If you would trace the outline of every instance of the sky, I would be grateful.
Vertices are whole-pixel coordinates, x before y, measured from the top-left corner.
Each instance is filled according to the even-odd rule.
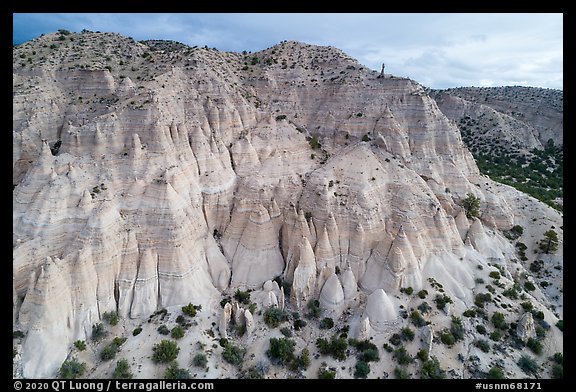
[[[63,29],[79,32],[83,29],[106,32],[116,32],[138,40],[153,39],[169,39],[191,45],[214,47],[220,50],[240,52],[244,50],[255,52],[270,47],[284,40],[295,40],[309,44],[334,46],[355,58],[364,66],[379,71],[385,62],[386,72],[397,76],[408,77],[428,87],[438,89],[466,86],[527,86],[563,89],[563,14],[559,13],[375,13],[366,14],[358,13],[256,13],[179,13],[175,14],[155,13],[86,13],[82,14],[45,13],[25,14],[13,14],[13,43],[19,44],[43,34]]]

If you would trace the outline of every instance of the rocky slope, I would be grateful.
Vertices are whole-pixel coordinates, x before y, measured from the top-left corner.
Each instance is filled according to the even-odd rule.
[[[13,50],[13,324],[24,335],[15,339],[15,370],[24,377],[55,377],[64,359],[75,357],[89,364],[88,377],[111,377],[113,363],[99,359],[104,342],[91,342],[93,327],[109,312],[118,312],[121,322],[109,331],[128,338],[119,355],[139,368],[137,377],[162,377],[163,368],[149,359],[159,323],[174,326],[181,307],[190,303],[203,306],[181,344],[210,345],[207,377],[241,377],[254,367],[273,369],[259,374],[269,378],[316,377],[322,361],[338,369],[336,377],[353,378],[354,358],[336,359],[320,354],[314,342],[339,330],[353,338],[372,339],[379,347],[402,328],[412,324],[407,314],[423,304],[417,291],[426,290],[432,303],[436,295],[450,297],[452,304],[426,313],[429,324],[416,331],[451,377],[480,377],[495,363],[505,367],[509,377],[527,376],[515,363],[524,352],[512,331],[488,354],[475,352],[476,329],[497,310],[503,312],[508,323],[517,323],[524,313],[518,296],[542,313],[551,331],[541,336],[544,347],[539,376],[549,377],[545,357],[562,351],[562,333],[554,326],[562,316],[562,217],[557,211],[520,192],[482,176],[455,123],[446,117],[423,87],[412,80],[372,72],[338,49],[287,41],[257,53],[230,53],[160,41],[139,42],[116,34],[60,31],[20,45]],[[295,322],[310,309],[311,300],[318,300],[322,316],[337,321],[333,331],[323,331],[313,316],[303,328],[291,328],[298,352],[306,347],[315,358],[309,369],[289,369],[267,361],[268,338],[283,335],[263,322],[268,308],[278,306]],[[475,306],[475,297],[489,286],[495,297],[476,318],[464,318],[465,338],[447,349],[439,342],[441,330],[456,316]],[[247,349],[241,369],[221,361],[217,333]],[[537,259],[545,261],[548,285],[525,291],[523,285],[534,280],[528,266]],[[561,236],[557,253],[542,255],[536,244],[551,227]],[[516,224],[525,228],[520,239],[527,244],[526,260],[519,260],[514,244],[504,235]],[[460,203],[469,192],[480,198],[480,217],[468,219]],[[383,359],[374,366],[370,378],[393,373],[392,355],[381,350]],[[231,296],[238,290],[249,291],[252,303],[240,304]],[[486,284],[490,271],[498,271],[497,288]],[[181,353],[179,363],[188,368],[193,352]],[[90,349],[79,353],[72,342],[86,340]],[[515,300],[502,295],[503,291],[520,288]],[[419,339],[406,345],[413,355],[419,350]],[[415,378],[421,376],[418,363],[408,365]],[[224,297],[231,298],[231,305],[219,304]],[[142,325],[142,335],[129,334]]]

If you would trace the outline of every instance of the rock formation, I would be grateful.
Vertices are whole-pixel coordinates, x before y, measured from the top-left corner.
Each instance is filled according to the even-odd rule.
[[[61,37],[59,33],[49,34],[13,48],[13,329],[25,331],[18,356],[24,378],[54,377],[76,341],[89,339],[92,325],[102,321],[104,312],[117,311],[123,322],[139,324],[161,309],[195,303],[214,316],[222,337],[227,337],[229,324],[245,325],[250,339],[256,340],[258,317],[234,304],[219,305],[222,296],[249,289],[256,305],[303,312],[311,299],[319,300],[322,310],[339,317],[348,305],[359,321],[358,337],[377,336],[400,322],[396,298],[402,288],[431,289],[429,278],[435,279],[454,300],[453,313],[473,304],[477,267],[492,262],[506,267],[517,251],[502,234],[516,224],[530,225],[529,210],[537,212],[542,224],[533,230],[539,235],[552,226],[563,227],[560,213],[480,174],[471,152],[463,144],[459,128],[443,114],[426,89],[415,81],[369,70],[339,50],[288,41],[249,55],[181,45],[163,47],[159,42],[138,42],[118,34],[84,32]],[[481,197],[481,217],[470,223],[460,205],[469,191]],[[562,264],[562,251],[550,261]]]

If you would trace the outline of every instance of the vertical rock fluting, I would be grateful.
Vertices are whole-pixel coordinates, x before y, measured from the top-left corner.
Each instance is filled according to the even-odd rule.
[[[317,269],[314,254],[311,245],[306,237],[302,237],[299,247],[299,257],[297,265],[294,271],[293,281],[291,291],[291,302],[299,309],[303,309],[315,293],[316,287],[316,283]]]

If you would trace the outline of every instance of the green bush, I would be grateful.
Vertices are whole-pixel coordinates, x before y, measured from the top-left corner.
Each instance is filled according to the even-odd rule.
[[[59,377],[62,379],[75,379],[82,376],[86,369],[86,363],[80,363],[77,359],[73,358],[63,362],[59,370]]]
[[[501,278],[500,273],[497,271],[493,271],[489,273],[489,277],[495,279],[496,279],[496,280]]]
[[[292,337],[292,333],[290,329],[288,327],[284,327],[280,329],[281,334],[288,338]]]
[[[527,281],[524,283],[524,287],[526,291],[534,291],[536,288],[534,284],[531,282]]]
[[[504,372],[502,368],[498,366],[492,366],[489,371],[487,377],[487,379],[505,379],[505,377]]]
[[[488,353],[490,350],[490,345],[488,341],[482,339],[478,339],[475,344],[479,349],[485,353]]]
[[[230,343],[228,343],[224,348],[222,355],[223,359],[227,362],[234,365],[239,367],[243,362],[244,357],[247,350],[243,348]]]
[[[83,340],[78,340],[74,342],[74,346],[80,351],[84,351],[86,348],[86,342]]]
[[[402,288],[401,291],[408,295],[412,295],[413,293],[413,289],[412,287],[408,287],[406,288]]]
[[[503,331],[498,329],[496,330],[490,334],[490,339],[494,341],[498,341],[502,338],[504,334],[505,333],[501,332]]]
[[[319,328],[322,329],[330,329],[334,327],[334,322],[332,318],[326,317],[328,318],[324,318],[320,321]]]
[[[310,300],[307,305],[309,312],[307,315],[308,318],[316,319],[319,318],[321,312],[319,300]]]
[[[538,340],[533,338],[529,338],[526,344],[526,346],[532,350],[535,354],[540,355],[542,354],[543,345],[542,345],[541,341]]]
[[[119,321],[119,317],[116,311],[108,311],[110,312],[105,312],[103,315],[103,317],[109,324],[113,326],[117,325]]]
[[[113,378],[116,379],[132,379],[133,375],[130,368],[129,362],[125,359],[122,359],[117,362],[116,367],[113,373]]]
[[[410,355],[404,347],[398,347],[394,352],[393,356],[397,361],[400,365],[407,365],[414,362],[414,358]]]
[[[389,340],[389,341],[392,345],[397,346],[398,346],[401,344],[402,340],[402,336],[399,334],[397,333],[393,333]]]
[[[132,335],[135,336],[139,335],[142,331],[142,328],[141,327],[137,327],[137,328],[133,330]]]
[[[205,354],[203,353],[199,353],[195,355],[192,360],[192,363],[195,367],[204,368],[206,367],[207,363],[208,362]]]
[[[417,327],[421,327],[426,325],[427,324],[426,321],[418,310],[413,310],[410,315],[411,320],[413,324]]]
[[[413,330],[409,327],[405,327],[401,329],[401,331],[402,339],[406,341],[413,341],[415,334]]]
[[[558,364],[563,365],[563,353],[558,352],[554,354],[552,358],[553,361]]]
[[[153,355],[152,360],[156,363],[169,363],[175,360],[179,353],[180,349],[175,341],[167,340],[163,340],[159,343],[153,346]]]
[[[370,367],[368,363],[361,361],[357,361],[355,368],[354,377],[357,378],[366,378],[370,371]]]
[[[362,137],[362,141],[364,142],[368,142],[371,141],[371,138],[366,134]]]
[[[440,367],[440,363],[436,357],[433,357],[423,363],[421,371],[421,379],[446,379],[446,372]]]
[[[301,330],[303,328],[307,325],[307,322],[304,320],[300,319],[296,319],[295,321],[294,319],[294,329],[297,331]]]
[[[309,350],[305,347],[301,352],[301,353],[298,357],[294,357],[292,361],[289,364],[289,368],[294,371],[305,370],[309,367],[311,362]]]
[[[358,357],[358,359],[364,362],[375,362],[380,360],[380,358],[379,353],[377,348],[372,348],[362,351],[361,353]]]
[[[173,361],[168,367],[165,372],[164,374],[164,378],[167,379],[190,379],[191,375],[189,371],[183,368],[180,368],[177,362]]]
[[[335,371],[332,371],[328,369],[324,366],[325,367],[320,367],[318,371],[318,379],[335,379],[336,373]]]
[[[417,293],[418,297],[422,299],[426,298],[427,294],[428,296],[428,291],[424,289],[422,290],[421,290]]]
[[[187,305],[182,307],[181,309],[184,314],[191,317],[195,317],[198,311],[199,311],[202,309],[201,305],[194,305],[191,303],[190,303]]]
[[[555,379],[563,379],[563,366],[555,363],[555,364],[552,365],[551,374],[552,372],[552,378]]]
[[[473,309],[467,309],[467,310],[463,312],[463,316],[471,318],[476,316],[476,311]]]
[[[453,303],[452,299],[446,295],[445,294],[443,295],[436,295],[435,299],[434,300],[436,304],[438,310],[443,310],[446,304]]]
[[[490,293],[484,293],[482,294],[477,294],[475,297],[474,303],[477,307],[482,308],[484,307],[485,303],[491,301],[492,299]]]
[[[316,341],[316,345],[322,355],[330,355],[334,358],[338,360],[345,360],[347,355],[348,343],[347,339],[342,337],[338,337],[337,335],[333,335],[330,341],[324,338],[318,338]]]
[[[453,335],[449,330],[446,329],[440,332],[440,338],[443,344],[444,344],[450,347],[454,345],[456,341],[455,337]]]
[[[531,302],[527,301],[521,303],[521,306],[524,311],[529,312],[533,310],[533,306]]]
[[[396,366],[394,370],[394,374],[397,380],[398,379],[409,379],[410,377],[410,375],[404,367],[400,367]]]
[[[497,328],[502,330],[506,330],[508,326],[505,320],[504,314],[500,312],[496,312],[492,315],[491,320],[493,325]]]
[[[450,331],[454,337],[455,341],[459,341],[464,339],[464,333],[465,331],[460,318],[452,316]]]
[[[474,218],[478,218],[480,215],[480,198],[471,193],[467,193],[466,198],[463,199],[462,204],[465,210],[467,218],[471,219]]]
[[[559,320],[558,321],[556,324],[557,328],[561,331],[563,331],[563,319]]]
[[[526,355],[523,355],[518,361],[517,363],[520,368],[526,373],[535,373],[539,368],[539,366],[534,359]]]
[[[422,349],[418,351],[417,356],[423,363],[429,359],[429,355],[428,350],[424,349]]]
[[[246,291],[242,291],[238,289],[237,289],[234,295],[234,298],[239,302],[243,304],[248,305],[250,304],[250,292]]]
[[[107,334],[102,323],[97,323],[92,326],[92,332],[91,339],[94,341],[98,341],[105,337]]]
[[[483,335],[485,335],[487,332],[486,328],[484,327],[486,326],[479,324],[481,325],[477,325],[476,328],[477,332]]]
[[[554,253],[557,251],[559,244],[559,240],[557,234],[552,228],[544,233],[544,237],[539,244],[539,248],[547,254],[550,253]]]
[[[283,322],[288,320],[288,313],[282,310],[277,307],[270,307],[265,311],[264,316],[264,320],[266,324],[272,328],[276,328]]]
[[[175,339],[179,339],[183,337],[185,333],[182,327],[178,325],[171,330],[171,337]]]
[[[17,331],[13,331],[13,339],[23,338],[25,335],[22,331],[16,330]]]
[[[168,329],[166,325],[162,324],[162,325],[158,327],[157,331],[161,334],[163,335],[167,335],[170,334],[170,330]]]
[[[294,350],[296,345],[295,341],[290,339],[284,338],[270,338],[270,348],[266,352],[267,356],[273,360],[277,361],[280,365],[285,365],[294,359]]]

